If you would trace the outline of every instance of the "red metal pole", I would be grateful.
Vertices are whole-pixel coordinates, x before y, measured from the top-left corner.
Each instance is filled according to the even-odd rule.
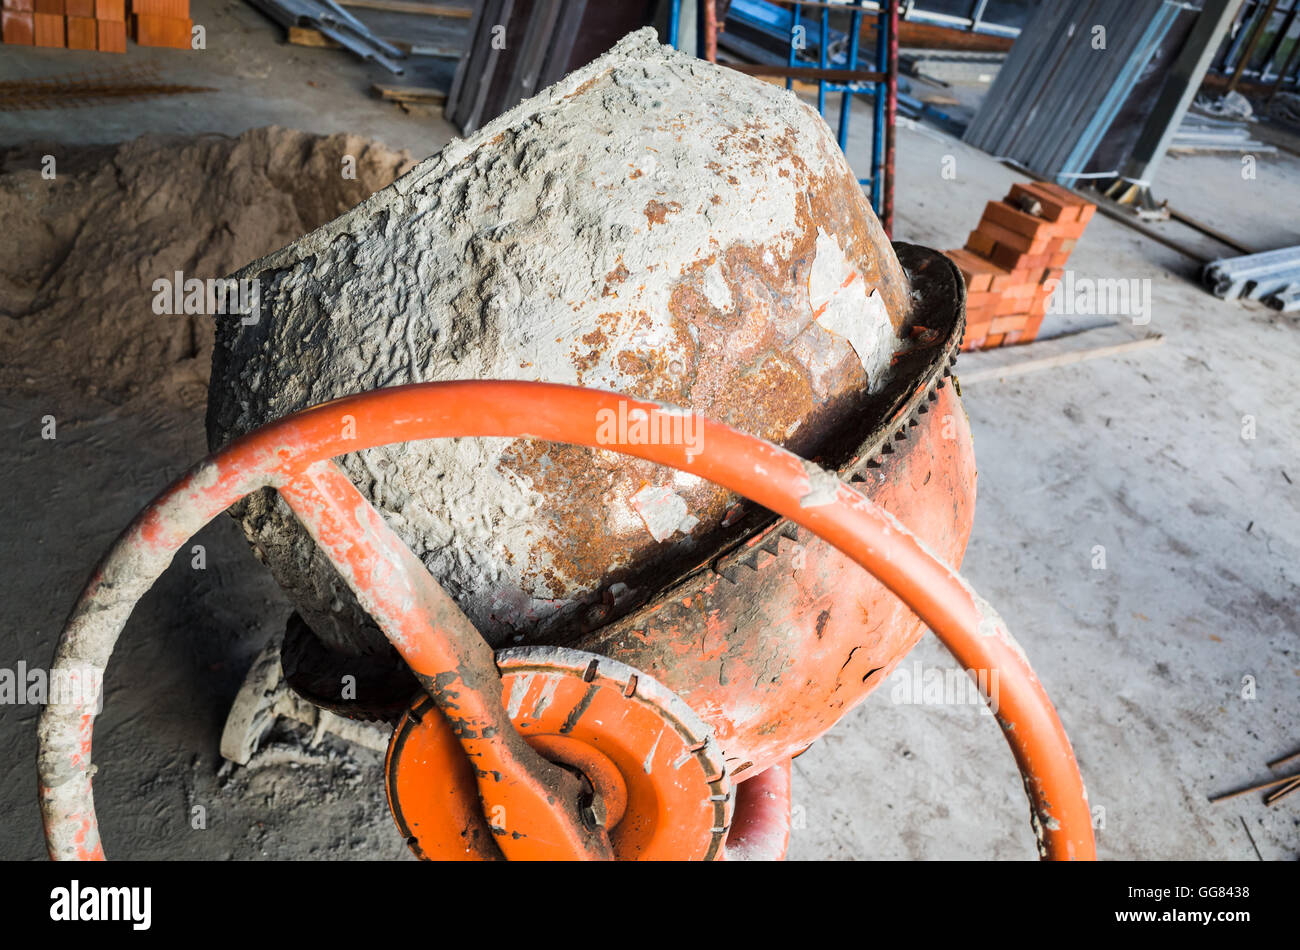
[[[736,786],[735,797],[735,808],[726,846],[726,860],[763,860],[778,861],[784,859],[790,841],[792,803],[791,794],[791,761],[787,759]]]
[[[717,33],[718,29],[716,0],[705,0],[704,5],[705,33],[705,58],[710,62],[717,63]]]
[[[899,19],[898,0],[887,0],[887,21],[886,105],[885,128],[886,141],[882,209],[883,207],[882,223],[886,234],[892,239],[894,234],[895,133],[898,92],[898,57],[899,43],[898,39]]]

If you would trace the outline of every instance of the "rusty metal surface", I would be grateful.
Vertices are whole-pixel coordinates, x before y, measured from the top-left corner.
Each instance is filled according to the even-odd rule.
[[[501,811],[494,844],[491,838],[477,840],[476,846],[485,851],[500,850],[508,858],[561,859],[612,857],[604,829],[591,827],[582,816],[580,783],[573,774],[542,757],[524,741],[506,713],[502,681],[491,649],[459,608],[332,461],[316,462],[279,490],[313,538],[410,667],[458,745],[457,755],[471,766],[472,787],[487,809]]]
[[[134,603],[188,538],[217,512],[263,484],[285,490],[307,480],[324,502],[299,492],[320,540],[344,561],[358,594],[395,602],[375,604],[386,629],[418,673],[446,670],[449,681],[478,678],[480,663],[462,663],[457,649],[430,622],[460,623],[456,611],[439,609],[436,591],[414,595],[403,584],[392,584],[394,570],[421,577],[421,572],[383,563],[394,542],[377,513],[325,462],[351,448],[417,439],[514,436],[525,430],[546,439],[600,446],[597,417],[627,397],[564,386],[495,381],[467,381],[381,390],[322,405],[261,429],[190,470],[141,513],[106,557],[79,599],[56,651],[55,673],[65,674],[80,664],[104,664]],[[1043,856],[1083,860],[1096,856],[1087,798],[1064,727],[1019,647],[991,607],[901,521],[821,467],[767,442],[703,419],[708,447],[699,454],[675,444],[621,444],[617,449],[727,486],[837,547],[916,611],[966,668],[997,671],[1001,680],[995,715],[1022,771]],[[47,706],[39,727],[42,812],[52,856],[103,857],[90,792],[92,707],[82,701]],[[462,695],[444,697],[463,721],[493,721],[486,699],[469,685]],[[930,403],[925,377],[899,405],[905,410]],[[642,400],[636,407],[654,419],[672,419],[674,411]],[[508,780],[478,786],[486,803],[512,783]],[[954,332],[938,353],[941,361],[960,337],[960,307]],[[933,349],[928,327],[917,327],[922,349]],[[543,825],[566,809],[560,800],[554,813],[541,812]],[[344,418],[356,427],[351,435],[339,424]],[[907,441],[902,427],[889,443]],[[463,740],[489,738],[477,729]],[[889,419],[908,427],[914,419]]]
[[[258,325],[220,327],[210,397],[211,446],[294,410],[360,389],[433,378],[523,378],[596,387],[681,406],[809,456],[822,456],[865,416],[877,414],[890,355],[913,305],[908,277],[823,120],[780,89],[630,37],[615,51],[415,171],[359,208],[245,272],[261,280],[264,317]],[[727,490],[610,451],[521,439],[457,454],[448,446],[407,446],[347,456],[339,463],[494,645],[553,641],[557,632],[635,608],[655,595],[682,560],[715,553],[735,534],[727,517],[740,498]],[[386,650],[383,637],[270,493],[263,493],[238,512],[251,541],[320,639],[346,656]],[[649,528],[638,495],[647,486],[679,498],[691,526],[662,532]],[[853,313],[853,329],[827,318],[840,311]],[[438,520],[431,512],[454,508],[466,516]]]
[[[606,830],[615,857],[627,860],[712,860],[721,857],[732,814],[732,787],[710,728],[684,701],[643,672],[604,657],[557,647],[523,647],[498,652],[508,719],[533,749],[587,776],[591,786],[589,821]],[[534,816],[522,815],[507,824],[508,811],[478,801],[471,763],[444,719],[425,697],[415,703],[394,732],[386,765],[388,799],[398,829],[416,855],[436,860],[481,858],[480,848],[468,844],[491,834],[504,846],[516,827],[525,828]]]

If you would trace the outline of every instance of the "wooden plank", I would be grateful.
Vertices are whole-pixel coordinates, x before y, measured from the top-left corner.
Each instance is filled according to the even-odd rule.
[[[419,2],[412,0],[336,0],[343,6],[348,7],[461,19],[470,19],[473,14],[472,9]]]
[[[335,41],[325,36],[314,28],[295,26],[289,26],[287,33],[287,42],[293,45],[316,48],[341,49],[341,45]]]
[[[374,83],[371,87],[372,93],[384,100],[400,102],[423,104],[441,104],[445,102],[447,94],[444,90],[424,87],[408,86],[390,86]]]
[[[402,50],[408,56],[424,56],[433,58],[458,59],[461,54],[460,49],[413,44],[394,37],[376,37]],[[290,26],[287,33],[287,42],[293,45],[315,48],[342,49],[341,45],[313,28]]]
[[[995,348],[960,355],[956,374],[963,388],[971,383],[1011,377],[1049,370],[1092,359],[1122,355],[1160,345],[1165,341],[1163,335],[1156,333],[1141,333],[1123,324],[1110,324],[1068,335],[1017,346]]]

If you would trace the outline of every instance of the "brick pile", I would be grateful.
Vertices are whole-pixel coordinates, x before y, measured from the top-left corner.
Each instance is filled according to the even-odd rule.
[[[139,46],[167,47],[182,49],[190,49],[193,22],[190,17],[189,0],[131,0],[133,28],[133,36]]]
[[[0,0],[0,36],[5,44],[38,46],[125,53],[128,30],[127,0]],[[190,17],[189,0],[131,0],[131,34],[139,45],[190,49],[193,21]]]
[[[22,45],[34,45],[34,0],[3,0],[3,5],[0,9],[0,30],[4,42]]]
[[[1094,213],[1096,205],[1053,183],[1014,184],[1003,202],[989,202],[978,226],[969,236],[964,248],[946,252],[963,274],[967,286],[966,329],[961,349],[972,350],[1029,342],[1035,338],[1041,326],[1052,290],[1062,275],[1070,254]]]

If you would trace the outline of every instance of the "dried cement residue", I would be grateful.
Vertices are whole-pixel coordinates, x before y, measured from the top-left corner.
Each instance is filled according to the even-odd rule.
[[[641,30],[597,61],[432,158],[351,213],[240,273],[262,280],[263,316],[255,326],[224,325],[219,333],[210,397],[209,434],[214,447],[270,419],[344,394],[415,381],[498,377],[579,384],[672,402],[810,453],[827,421],[850,410],[887,368],[908,288],[892,252],[878,258],[873,247],[887,244],[823,120],[784,90],[676,53]],[[734,498],[712,485],[606,452],[496,439],[413,444],[369,450],[341,460],[348,474],[486,634],[499,641],[543,628],[645,567],[696,545],[719,523]],[[268,494],[249,503],[244,527],[319,635],[347,649],[366,649],[365,619],[285,509]],[[634,499],[675,497],[672,531]]]

